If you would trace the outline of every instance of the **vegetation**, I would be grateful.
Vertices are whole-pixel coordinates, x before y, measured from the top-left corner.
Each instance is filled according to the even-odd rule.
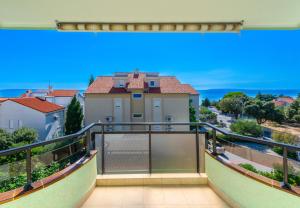
[[[66,135],[78,132],[82,127],[83,115],[82,109],[80,105],[80,102],[76,99],[75,95],[68,107],[66,115],[65,130]]]
[[[89,83],[88,86],[90,86],[95,80],[94,76],[91,74],[89,79]]]
[[[288,133],[282,132],[273,132],[272,137],[274,141],[288,144],[293,145],[297,145],[298,137],[294,135]],[[283,155],[283,149],[280,147],[273,147],[272,150],[278,154]],[[297,159],[297,155],[296,152],[290,152],[289,150],[288,155],[288,157],[293,159]]]
[[[232,124],[231,123],[230,129],[234,132],[238,134],[249,136],[258,137],[262,136],[262,131],[263,133],[262,127],[255,122],[256,121],[250,120],[238,120],[238,121]]]
[[[35,142],[37,140],[38,136],[37,132],[34,129],[28,128],[23,127],[15,131],[11,134],[2,129],[0,129],[0,151],[3,150],[9,149],[9,148],[21,146]]]
[[[209,107],[211,104],[210,100],[207,98],[206,98],[203,100],[201,105],[205,107]]]
[[[245,113],[250,116],[251,116],[256,119],[257,123],[260,124],[261,124],[267,121],[267,120],[274,121],[280,123],[284,120],[284,116],[282,111],[280,109],[276,108],[275,109],[275,104],[271,101],[267,101],[256,99],[255,99],[246,103],[245,109]]]
[[[38,138],[38,134],[37,134],[36,130],[29,128],[23,127],[13,132],[12,137],[14,143],[23,143],[28,144],[32,143]]]
[[[194,107],[192,105],[192,100],[189,100],[189,114],[190,122],[197,122],[196,115],[196,111]]]
[[[261,92],[260,92],[256,95],[255,99],[258,100],[267,102],[272,101],[277,98],[277,96],[270,94],[261,94]]]
[[[286,117],[287,122],[300,123],[300,100],[299,98],[296,100],[284,109],[285,119]]]
[[[278,181],[283,181],[283,169],[282,165],[276,164],[274,164],[273,169],[274,170],[270,172],[257,170],[253,165],[245,163],[241,164],[238,165],[248,170],[271,179]],[[300,184],[300,172],[295,171],[295,169],[291,166],[289,166],[288,173],[288,180],[289,184],[296,186],[299,186]]]
[[[210,110],[206,107],[202,106],[201,108],[200,106],[200,121],[212,123],[214,124],[217,123],[217,115]]]
[[[236,119],[238,119],[239,115],[243,113],[245,103],[249,100],[249,97],[243,93],[241,92],[231,92],[224,95],[224,96],[220,101],[218,105],[218,109],[222,111],[224,113],[228,113],[233,114]]]

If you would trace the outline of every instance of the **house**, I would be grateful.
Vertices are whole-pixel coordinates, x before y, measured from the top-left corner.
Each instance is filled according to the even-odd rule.
[[[283,97],[279,97],[273,100],[274,103],[276,107],[283,107],[289,105],[295,101],[293,98],[286,96],[281,96]]]
[[[160,76],[159,73],[151,73],[135,71],[131,73],[125,72],[118,72],[113,75],[115,76],[103,76],[97,77],[95,81],[89,87],[85,93],[85,123],[87,124],[98,121],[107,122],[189,122],[189,102],[192,101],[192,106],[196,109],[196,114],[198,117],[199,96],[198,92],[191,86],[187,84],[182,84],[175,76]],[[162,129],[159,126],[155,128]]]
[[[9,132],[12,132],[22,127],[33,128],[37,130],[39,137],[40,141],[52,139],[52,138],[63,135],[64,131],[64,107],[44,100],[39,98],[31,97],[27,97],[23,98],[18,98],[0,99],[0,128],[5,130]]]
[[[71,101],[74,96],[76,96],[76,97],[80,103],[82,108],[83,108],[84,103],[84,99],[83,97],[78,90],[68,90],[58,89],[54,89],[50,86],[47,90],[38,90],[34,91],[30,90],[27,90],[26,93],[22,94],[21,97],[39,97],[44,99],[52,103],[63,106],[63,107],[67,108]]]

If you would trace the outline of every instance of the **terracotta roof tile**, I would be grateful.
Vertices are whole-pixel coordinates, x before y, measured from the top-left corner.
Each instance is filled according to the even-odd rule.
[[[153,88],[149,88],[149,93],[162,93],[169,94],[167,93],[173,94],[171,93],[178,94],[191,94],[198,95],[198,93],[191,85],[185,84],[181,84],[179,80],[172,76],[161,76],[160,79],[160,87]],[[111,77],[97,77],[97,78],[91,86],[89,86],[85,93],[89,94],[92,93],[128,93],[126,89],[126,88],[114,88],[114,82],[113,77],[109,76]],[[139,73],[139,76],[134,77],[134,76],[133,72],[128,75],[128,79],[129,83],[127,84],[127,89],[131,89],[129,90],[136,89],[148,89],[148,85],[145,81],[145,73]]]
[[[0,103],[5,101],[9,98],[0,98]]]
[[[64,109],[64,107],[62,106],[57,105],[53,103],[48,102],[38,98],[31,97],[28,97],[24,98],[11,98],[7,100],[9,100],[20,104],[33,109],[44,113],[48,113]]]
[[[74,97],[78,91],[76,90],[53,90],[52,92],[48,93],[47,97],[48,96],[61,97]]]

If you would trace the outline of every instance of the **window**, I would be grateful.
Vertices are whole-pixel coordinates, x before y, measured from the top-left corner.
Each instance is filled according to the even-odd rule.
[[[143,118],[143,114],[141,113],[133,113],[132,116],[134,118]]]
[[[23,126],[22,120],[18,120],[18,127],[20,128],[24,127]]]
[[[141,99],[142,97],[142,93],[133,93],[132,96],[133,99]]]
[[[125,81],[123,80],[119,80],[119,85],[117,85],[121,88],[125,87]]]
[[[150,81],[149,85],[151,86],[149,87],[154,87],[155,85],[155,81],[151,80],[153,81]]]
[[[11,129],[15,128],[13,127],[14,125],[13,124],[13,120],[9,120],[9,128]]]

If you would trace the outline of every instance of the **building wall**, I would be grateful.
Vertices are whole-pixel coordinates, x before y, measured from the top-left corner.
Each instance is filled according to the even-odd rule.
[[[63,136],[64,134],[64,128],[65,114],[64,110],[59,110],[61,111],[58,111],[46,114],[45,124],[46,132],[47,132],[45,136],[45,137],[42,138],[43,140],[46,139],[52,139],[56,137]],[[48,135],[48,138],[45,138],[47,137]],[[49,134],[50,132],[50,136]]]
[[[1,104],[0,126],[0,128],[7,130],[8,132],[12,132],[18,129],[23,126],[23,127],[27,127],[36,129],[39,135],[39,139],[45,137],[46,132],[45,125],[45,114],[14,102],[9,100],[2,103]],[[9,120],[12,120],[13,124],[13,128],[10,128],[9,124]],[[19,126],[19,119],[22,123],[22,126]]]
[[[123,122],[130,122],[131,115],[130,112],[130,94],[86,94],[85,99],[85,125],[87,125],[91,123],[100,121],[102,122],[106,122],[105,118],[108,116],[113,116],[114,104],[113,98],[122,98],[122,106]]]
[[[189,94],[150,94],[144,93],[142,99],[134,101],[131,94],[86,94],[85,99],[85,125],[95,122],[101,121],[106,122],[105,118],[108,116],[114,116],[113,113],[114,104],[113,101],[114,98],[122,98],[122,102],[123,122],[149,122],[153,121],[153,99],[157,98],[161,98],[161,110],[162,108],[161,122],[165,122],[167,114],[173,116],[173,122],[189,122]],[[143,113],[143,119],[132,119],[132,113]],[[185,128],[176,128],[179,129],[187,129]]]

